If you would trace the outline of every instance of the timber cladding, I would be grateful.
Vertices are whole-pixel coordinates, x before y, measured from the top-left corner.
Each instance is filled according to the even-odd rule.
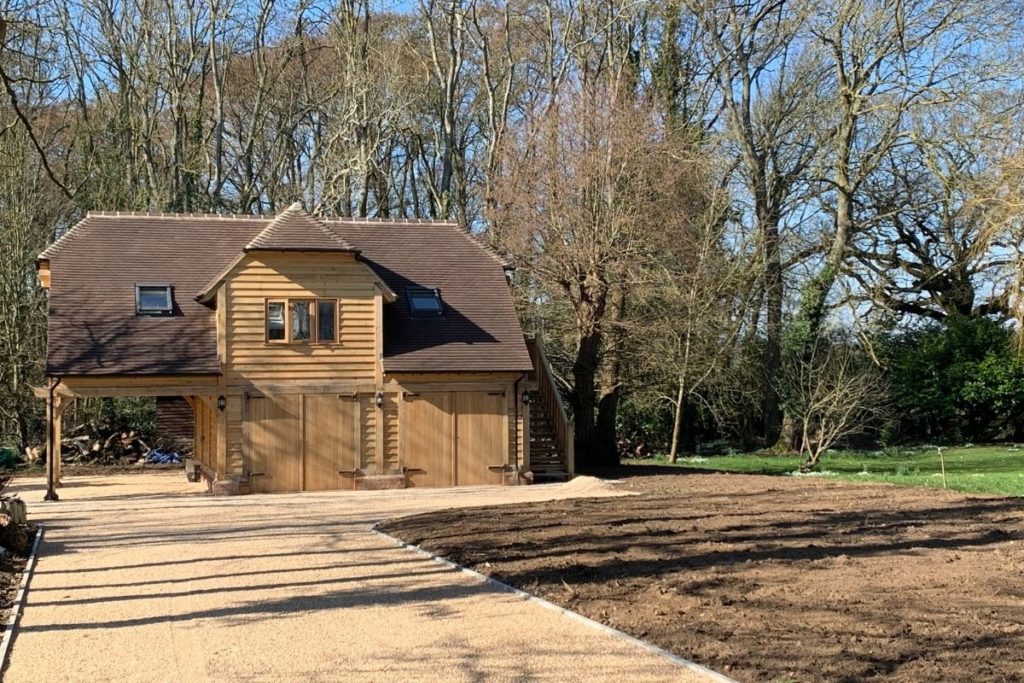
[[[196,456],[216,492],[260,492],[501,483],[511,471],[528,466],[527,408],[521,399],[532,364],[506,281],[503,262],[455,224],[314,218],[295,205],[276,217],[119,214],[90,214],[39,257],[39,280],[49,287],[47,373],[62,380],[59,396],[183,396],[191,408]],[[168,282],[171,310],[157,317],[138,307],[136,292],[140,282]],[[434,291],[440,309],[429,315],[413,310],[410,291]]]
[[[184,397],[174,396],[172,397],[157,397],[155,413],[155,429],[158,443],[177,448],[194,441],[195,434],[193,409]]]
[[[375,296],[375,277],[366,265],[347,254],[309,254],[259,252],[245,256],[227,277],[224,298],[217,306],[226,311],[225,379],[228,387],[241,387],[284,380],[294,382],[323,380],[374,383],[377,360],[374,345],[378,300]],[[337,339],[330,343],[270,343],[266,338],[267,301],[336,299],[338,303]]]
[[[242,422],[244,465],[253,492],[279,492],[363,488],[363,482],[387,476],[404,486],[435,487],[458,485],[501,484],[504,471],[515,464],[513,457],[510,463],[508,397],[507,390],[483,388],[478,391],[389,392],[378,406],[375,394],[269,394],[245,396]]]

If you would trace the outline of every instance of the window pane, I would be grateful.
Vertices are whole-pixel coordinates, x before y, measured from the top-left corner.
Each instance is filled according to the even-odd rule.
[[[291,301],[292,335],[292,341],[306,341],[310,340],[311,330],[310,302],[306,301]]]
[[[161,311],[170,310],[170,304],[169,287],[157,286],[140,286],[138,289],[138,307],[140,311]]]
[[[431,313],[438,314],[442,312],[442,305],[438,293],[434,290],[412,290],[407,292],[411,309],[413,313]]]
[[[321,342],[331,342],[335,341],[336,302],[332,300],[321,300],[317,302],[317,318],[318,340]]]
[[[285,340],[285,308],[283,302],[272,302],[268,304],[267,317],[267,336],[268,340]]]

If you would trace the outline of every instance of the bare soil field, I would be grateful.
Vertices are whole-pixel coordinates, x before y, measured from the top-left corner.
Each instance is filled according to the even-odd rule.
[[[642,466],[605,473],[624,479],[620,485],[641,495],[443,511],[392,521],[381,530],[743,681],[1024,681],[1024,499],[971,496],[932,490],[809,479],[742,475],[681,473],[676,469]]]

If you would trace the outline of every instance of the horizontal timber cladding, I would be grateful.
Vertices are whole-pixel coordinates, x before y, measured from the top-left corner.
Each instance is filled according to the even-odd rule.
[[[193,441],[195,436],[193,410],[186,398],[179,396],[172,397],[157,397],[155,413],[155,430],[157,439],[160,443],[176,448],[181,447],[182,442]]]
[[[218,301],[226,310],[225,376],[228,387],[242,387],[279,382],[295,383],[324,381],[374,384],[378,360],[374,345],[378,300],[375,296],[376,278],[366,265],[349,254],[327,253],[307,254],[259,252],[247,255],[234,267],[225,280],[224,296]],[[268,299],[338,299],[338,323],[337,340],[333,343],[268,343],[266,336],[266,303]]]

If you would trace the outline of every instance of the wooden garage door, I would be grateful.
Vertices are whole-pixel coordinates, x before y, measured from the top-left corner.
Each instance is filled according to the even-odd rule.
[[[283,395],[271,397],[251,397],[247,400],[248,452],[250,460],[251,487],[253,492],[279,492],[300,490],[302,458],[301,421],[302,395]]]
[[[421,394],[410,394],[405,396],[401,414],[402,424],[401,435],[404,464],[406,468],[408,485],[414,487],[441,487],[454,485],[451,394],[446,392],[430,392]]]
[[[303,490],[329,490],[354,488],[354,470],[358,468],[359,438],[358,424],[359,406],[355,396],[341,396],[334,394],[306,395],[303,414],[305,425],[305,468]]]
[[[456,480],[459,485],[486,484],[502,484],[501,470],[495,471],[490,468],[499,468],[508,462],[508,436],[505,409],[506,398],[504,392],[458,392],[454,394],[456,403],[457,459],[457,471]]]

